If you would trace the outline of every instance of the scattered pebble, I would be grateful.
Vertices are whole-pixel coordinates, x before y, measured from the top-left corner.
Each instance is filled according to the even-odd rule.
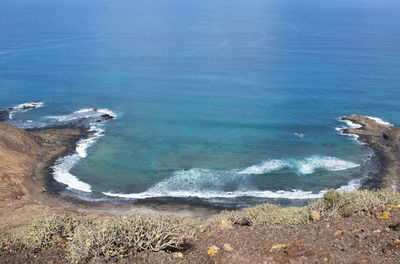
[[[182,253],[180,252],[176,252],[172,253],[173,257],[178,258],[183,258],[184,257]]]
[[[227,252],[233,252],[234,250],[230,244],[225,243],[223,246],[223,249]]]

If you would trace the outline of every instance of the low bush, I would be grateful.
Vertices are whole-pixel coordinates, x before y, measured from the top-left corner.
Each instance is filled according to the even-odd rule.
[[[183,239],[194,236],[194,221],[188,218],[183,218],[167,216],[152,217],[136,215],[131,217],[124,217],[100,219],[94,221],[79,225],[76,229],[72,238],[68,243],[68,249],[69,255],[72,261],[85,261],[92,258],[102,258],[108,260],[114,258],[123,258],[136,252],[144,250],[149,251],[172,250],[181,249],[185,243]]]
[[[46,249],[54,245],[57,241],[64,240],[68,240],[72,237],[77,226],[89,221],[88,219],[82,216],[74,214],[53,214],[38,218],[34,218],[28,225],[27,228],[23,230],[21,234],[17,234],[17,238],[26,246],[35,250],[40,249]]]
[[[330,218],[338,216],[347,217],[367,208],[378,208],[391,204],[395,205],[400,204],[400,194],[388,189],[375,190],[377,191],[365,190],[357,190],[345,193],[340,193],[334,190],[327,191],[323,197],[312,202],[308,206],[302,207],[281,207],[271,204],[262,204],[252,207],[240,210],[230,211],[224,211],[211,220],[212,223],[224,221],[228,221],[235,225],[280,225],[293,227],[310,222],[310,212],[313,210],[317,211],[322,218]]]
[[[390,204],[395,205],[400,204],[400,194],[388,189],[382,189],[374,191],[366,190],[355,190],[350,192],[342,193],[335,191],[329,191],[324,195],[323,199],[319,199],[309,204],[309,209],[318,211],[321,216],[326,218],[338,216],[349,216],[357,212],[367,209],[383,207]]]
[[[11,235],[3,230],[0,230],[0,249],[1,251],[8,248],[8,247],[12,242],[12,240]]]
[[[235,211],[224,211],[219,215],[212,219],[212,222],[219,221],[229,221],[233,224],[240,225],[250,225],[248,226],[257,225],[281,225],[294,227],[295,226],[309,222],[309,212],[307,207],[288,207],[282,208],[276,205],[270,204],[261,204],[253,207]]]
[[[99,217],[95,218],[87,216],[71,213],[73,214],[53,214],[34,219],[24,228],[18,233],[11,235],[8,233],[0,230],[0,246],[1,252],[11,245],[32,250],[32,251],[45,250],[51,247],[63,244],[67,252],[68,259],[73,263],[85,263],[94,258],[99,258],[107,260],[118,258],[123,258],[139,251],[179,250],[185,246],[185,238],[191,238],[194,234],[199,221],[193,218],[169,216],[144,216],[138,215],[126,217]]]

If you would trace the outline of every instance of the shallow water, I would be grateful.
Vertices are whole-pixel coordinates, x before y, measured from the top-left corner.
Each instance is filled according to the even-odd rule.
[[[164,0],[160,1],[94,0],[81,1],[19,0],[3,0],[0,4],[0,109],[32,101],[45,102],[42,107],[29,111],[16,111],[10,123],[25,127],[43,126],[85,116],[98,115],[89,108],[98,108],[115,114],[118,118],[92,128],[98,136],[81,143],[77,152],[59,161],[54,178],[69,185],[69,192],[90,199],[141,199],[157,196],[200,197],[203,201],[244,205],[265,201],[269,198],[299,199],[318,197],[328,188],[355,188],[365,173],[362,169],[371,152],[350,137],[342,136],[335,128],[347,125],[336,120],[340,116],[357,113],[381,118],[396,125],[400,125],[400,45],[399,1],[290,1],[286,0],[212,1]]]

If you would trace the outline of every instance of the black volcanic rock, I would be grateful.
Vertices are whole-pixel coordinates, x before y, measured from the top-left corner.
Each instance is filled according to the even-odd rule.
[[[347,128],[342,132],[346,134],[353,134],[358,135],[360,140],[368,145],[373,149],[375,154],[379,159],[382,164],[381,170],[378,175],[382,183],[382,188],[390,188],[396,191],[400,189],[400,128],[377,122],[373,119],[365,116],[353,114],[342,118],[342,120],[347,120],[352,122],[361,126],[360,128]]]
[[[6,110],[0,110],[0,122],[1,122],[5,121],[9,119],[9,112]]]
[[[21,108],[21,110],[26,110],[33,109],[37,108],[37,106],[31,105],[23,105]]]
[[[102,119],[102,121],[110,120],[114,118],[114,117],[108,114],[104,114],[100,116]]]

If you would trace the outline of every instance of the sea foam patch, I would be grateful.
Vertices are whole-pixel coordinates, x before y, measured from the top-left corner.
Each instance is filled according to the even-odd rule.
[[[148,191],[140,193],[135,193],[127,194],[108,192],[103,192],[103,194],[112,197],[118,197],[128,199],[142,199],[160,197],[168,197],[187,198],[194,197],[207,199],[212,198],[232,198],[247,197],[266,198],[277,199],[281,198],[288,199],[311,199],[318,198],[322,197],[325,191],[321,191],[317,193],[314,193],[310,191],[305,191],[293,189],[293,190],[287,191],[283,190],[273,191],[248,190],[227,192],[219,191],[168,191],[160,193]]]
[[[259,165],[254,165],[244,169],[238,172],[240,174],[263,174],[287,168],[291,169],[295,169],[297,174],[310,174],[315,172],[318,170],[339,171],[359,167],[360,165],[353,162],[340,159],[336,157],[322,156],[315,155],[315,156],[308,157],[300,160],[292,159],[283,160],[275,159],[264,162]]]
[[[389,122],[383,120],[383,119],[376,117],[367,116],[367,118],[371,119],[377,122],[378,123],[389,126],[393,126],[394,125]]]
[[[295,162],[297,163],[298,172],[302,174],[310,174],[320,169],[324,170],[333,171],[347,170],[348,169],[359,167],[360,165],[353,162],[340,159],[335,157],[314,156],[307,158],[303,160]]]
[[[52,166],[53,172],[53,176],[55,180],[63,184],[67,185],[68,188],[77,190],[85,192],[91,192],[91,187],[90,185],[79,180],[76,176],[71,174],[70,171],[75,165],[79,161],[80,157],[76,152],[67,156],[58,159],[53,167]]]
[[[44,102],[25,102],[27,103],[23,103],[10,108],[8,114],[9,112],[9,119],[12,120],[15,114],[22,112],[24,112],[38,108],[42,107],[44,106]]]
[[[187,170],[181,170],[174,172],[172,176],[154,185],[144,192],[138,193],[129,193],[127,194],[111,192],[103,192],[103,194],[112,197],[118,197],[128,199],[142,199],[158,197],[173,197],[184,198],[193,197],[209,199],[212,198],[230,198],[247,197],[270,198],[305,199],[317,198],[322,196],[323,192],[316,193],[309,191],[295,190],[280,190],[276,191],[264,190],[259,190],[252,186],[248,185],[248,174],[240,173],[236,170],[222,171],[194,168]],[[235,183],[237,188],[233,191],[223,191],[224,188]]]
[[[352,138],[358,144],[362,145],[365,144],[358,140],[359,138],[359,136],[355,134],[344,133],[343,131],[348,128],[352,128],[357,129],[363,127],[359,124],[357,124],[349,120],[344,120],[343,118],[345,117],[340,117],[336,119],[340,122],[346,123],[345,124],[348,126],[335,127],[335,130],[339,132],[341,134],[339,135],[344,135]]]
[[[264,162],[259,165],[251,166],[242,170],[219,171],[195,168],[188,170],[182,170],[174,172],[172,176],[154,185],[144,192],[138,193],[127,193],[103,192],[104,196],[117,197],[128,199],[142,199],[158,197],[178,197],[182,198],[195,197],[208,199],[213,198],[232,198],[245,197],[268,198],[303,199],[312,199],[322,197],[326,190],[315,192],[295,189],[274,191],[270,190],[259,190],[248,182],[249,177],[253,174],[263,174],[282,169],[287,167],[295,169],[300,174],[309,174],[321,169],[335,171],[358,167],[358,164],[333,157],[317,156],[313,156],[299,160],[285,160],[275,159]],[[223,191],[224,187],[228,186],[233,183],[239,184],[236,190],[232,191]],[[338,188],[341,190],[349,190],[358,186],[351,181],[348,185]]]
[[[254,165],[246,168],[245,169],[238,172],[240,174],[262,174],[267,173],[273,171],[280,170],[286,167],[290,167],[290,163],[284,160],[277,159],[273,159],[264,162],[258,165]]]
[[[93,122],[94,121],[101,118],[105,116],[109,116],[113,118],[114,118],[118,117],[116,113],[108,109],[104,108],[100,109],[94,108],[84,108],[69,114],[58,116],[48,116],[48,118],[57,120],[57,121],[61,122],[65,122],[83,119],[93,119]]]

